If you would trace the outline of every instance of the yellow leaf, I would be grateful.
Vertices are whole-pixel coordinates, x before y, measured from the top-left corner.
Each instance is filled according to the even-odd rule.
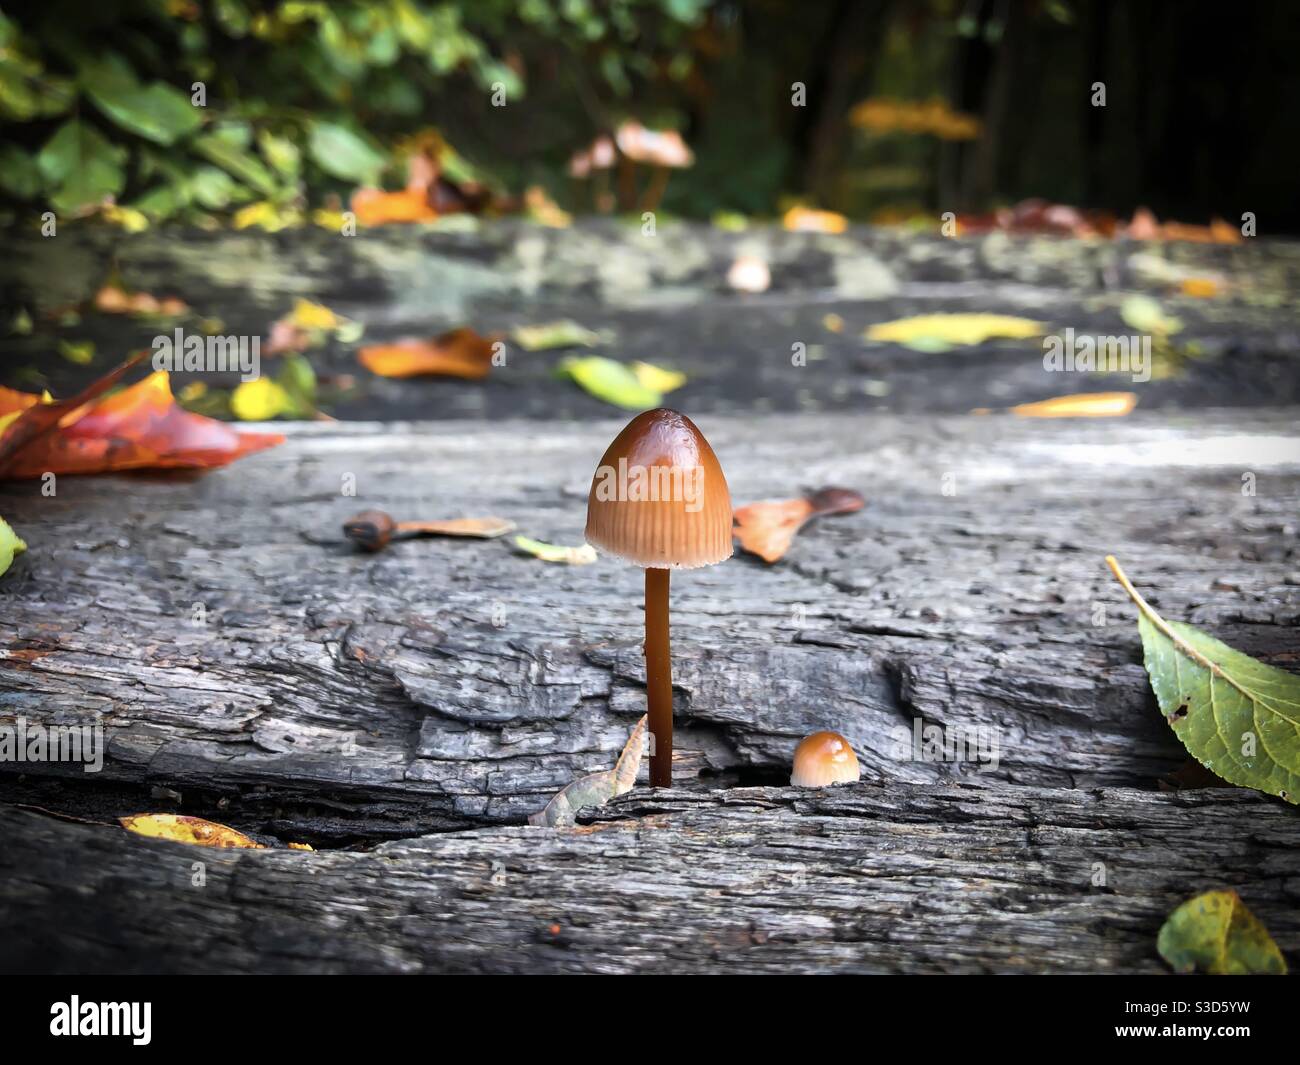
[[[118,820],[128,830],[146,837],[209,847],[263,849],[263,845],[256,842],[232,828],[191,816],[167,814],[142,814],[122,817]]]
[[[517,549],[547,562],[580,565],[594,563],[598,557],[594,549],[588,544],[575,547],[560,546],[533,540],[523,536],[516,536],[513,541]]]
[[[282,208],[268,201],[260,201],[247,205],[236,212],[233,218],[234,229],[243,229],[257,226],[267,232],[277,232],[296,223],[299,219],[297,212],[290,208]]]
[[[1103,392],[1097,393],[1068,395],[1055,397],[1039,402],[1021,404],[1011,408],[1011,413],[1024,417],[1053,418],[1078,417],[1113,417],[1126,415],[1132,411],[1139,401],[1135,392]]]
[[[283,387],[269,378],[262,377],[238,384],[231,397],[231,409],[237,419],[245,421],[267,421],[293,409],[292,401]]]
[[[995,337],[1019,339],[1043,335],[1044,323],[1021,318],[1002,315],[973,313],[969,314],[938,314],[913,317],[874,324],[864,334],[870,340],[895,342],[924,351],[944,351],[954,346],[978,344]]]
[[[680,387],[686,383],[687,378],[685,374],[679,371],[668,370],[655,365],[639,361],[634,361],[631,368],[638,382],[644,387],[660,394],[668,393]]]
[[[845,324],[844,320],[840,315],[833,313],[828,313],[823,318],[823,325],[829,331],[835,333],[842,333]]]
[[[111,204],[102,207],[101,216],[111,224],[119,226],[129,233],[139,233],[149,228],[149,219],[137,209]]]
[[[311,329],[332,330],[338,328],[342,320],[329,308],[305,299],[299,298],[296,302],[290,319],[293,324],[304,329]]]
[[[590,394],[604,401],[629,410],[644,410],[659,406],[662,399],[662,393],[645,385],[631,368],[614,360],[601,356],[571,357],[561,360],[558,370],[561,374],[569,376]]]
[[[310,845],[305,843],[299,843],[291,842],[287,844],[288,849],[292,850],[313,852],[314,848]]]
[[[786,230],[802,232],[834,233],[842,233],[847,229],[848,221],[844,215],[834,212],[814,209],[796,205],[788,210],[783,217],[783,226]]]
[[[14,531],[3,518],[0,518],[0,575],[4,574],[9,568],[14,558],[26,550],[27,545]]]

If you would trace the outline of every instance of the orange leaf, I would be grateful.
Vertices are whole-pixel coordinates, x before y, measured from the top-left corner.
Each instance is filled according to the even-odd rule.
[[[1011,408],[1011,413],[1024,417],[1051,418],[1078,417],[1114,417],[1128,415],[1138,403],[1136,392],[1103,392],[1060,396],[1037,402],[1021,404]]]
[[[224,465],[244,455],[280,443],[284,437],[272,434],[240,433],[225,423],[186,411],[173,401],[167,372],[156,372],[137,384],[102,399],[98,397],[147,352],[133,358],[69,401],[30,405],[0,438],[0,478],[35,478],[47,473],[96,473],[148,468],[209,468]]]
[[[1183,293],[1188,296],[1198,298],[1213,298],[1220,294],[1220,284],[1216,279],[1207,277],[1190,277],[1183,279],[1180,286]]]
[[[426,188],[412,187],[393,192],[367,188],[358,189],[351,197],[351,207],[361,225],[380,225],[388,223],[408,223],[436,220],[439,216],[430,204]]]
[[[382,377],[403,378],[422,375],[444,375],[470,379],[481,379],[490,372],[495,342],[493,338],[480,335],[470,328],[463,327],[428,340],[408,339],[389,344],[363,347],[358,353],[359,361],[368,369]]]
[[[54,429],[66,414],[83,406],[117,384],[125,373],[147,356],[149,351],[138,353],[93,383],[76,396],[68,400],[46,404],[38,402],[39,397],[29,397],[32,401],[23,408],[23,413],[0,434],[0,477],[15,476],[11,469],[20,453],[39,438]],[[12,396],[23,396],[23,393],[8,393]]]
[[[865,502],[861,495],[851,490],[838,488],[824,488],[806,498],[759,502],[734,511],[735,533],[742,549],[758,556],[773,564],[785,555],[799,529],[812,517],[852,512],[861,509]]]

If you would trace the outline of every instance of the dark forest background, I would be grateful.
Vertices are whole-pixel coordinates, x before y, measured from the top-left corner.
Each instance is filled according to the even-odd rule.
[[[88,214],[107,201],[136,208],[151,221],[215,221],[253,203],[303,206],[342,201],[359,185],[402,186],[411,138],[436,129],[450,173],[512,196],[535,184],[569,210],[591,210],[590,190],[567,174],[570,155],[627,119],[681,132],[695,153],[695,166],[672,177],[662,206],[682,216],[773,215],[795,200],[877,222],[942,211],[979,212],[1034,196],[1129,217],[1138,206],[1193,224],[1255,212],[1261,235],[1300,232],[1296,184],[1300,10],[1295,3],[1110,0],[650,0],[379,0],[375,3],[106,1],[97,3],[4,4],[0,12],[0,188],[11,214],[52,203],[58,210]],[[853,117],[867,100],[938,104],[978,122],[978,135],[966,139],[917,130],[869,128]],[[189,106],[194,82],[206,87],[206,107]],[[1092,106],[1095,82],[1105,83],[1106,107]],[[795,82],[806,86],[805,106],[791,105]],[[491,107],[493,87],[505,90],[507,106]]]

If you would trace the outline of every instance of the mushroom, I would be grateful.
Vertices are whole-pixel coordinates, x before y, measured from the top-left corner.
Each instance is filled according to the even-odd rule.
[[[857,782],[860,778],[859,764],[850,744],[842,735],[832,731],[819,731],[808,736],[799,743],[795,750],[790,781],[793,786],[814,788],[841,783]]]
[[[679,133],[675,130],[659,131],[649,130],[636,121],[626,121],[617,129],[615,138],[619,151],[627,162],[648,164],[656,169],[644,195],[641,209],[651,211],[656,210],[666,188],[670,169],[691,167],[694,161],[693,154]],[[631,169],[624,168],[621,176],[625,206],[630,205],[632,197],[632,184]]]
[[[672,731],[673,724],[669,624],[669,579],[671,570],[703,567],[724,561],[732,555],[732,509],[724,472],[707,440],[689,419],[677,412],[659,407],[634,417],[610,444],[592,480],[585,536],[588,543],[604,552],[645,569],[645,652],[649,731],[653,738],[650,755],[650,784],[655,787],[671,785]]]
[[[578,180],[587,179],[595,172],[596,180],[593,186],[593,199],[596,209],[606,213],[613,208],[613,199],[609,189],[608,171],[613,168],[616,161],[616,153],[614,143],[608,135],[602,134],[587,148],[575,153],[570,160],[568,170],[570,176]]]

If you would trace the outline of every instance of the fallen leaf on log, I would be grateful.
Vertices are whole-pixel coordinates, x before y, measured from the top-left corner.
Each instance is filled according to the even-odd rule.
[[[392,378],[406,378],[425,375],[439,375],[470,379],[481,379],[490,373],[497,338],[483,336],[468,327],[463,327],[430,339],[407,339],[388,344],[363,347],[358,354],[360,363],[376,375]]]
[[[524,195],[524,207],[528,216],[532,221],[549,228],[567,228],[572,225],[573,216],[557,205],[541,185],[533,185],[526,189]]]
[[[575,822],[577,813],[585,807],[600,806],[617,796],[627,793],[634,787],[644,751],[645,730],[647,718],[644,714],[634,727],[614,769],[584,776],[570,783],[552,798],[545,808],[529,817],[530,825],[545,827],[571,827]]]
[[[634,375],[641,385],[662,395],[674,391],[686,383],[687,378],[684,373],[641,361],[634,361],[631,368]]]
[[[1097,417],[1112,417],[1128,415],[1139,402],[1135,392],[1103,392],[1101,393],[1075,394],[1055,397],[1042,401],[1020,404],[1010,408],[1010,413],[1023,417],[1046,418]]]
[[[836,212],[815,209],[797,205],[790,208],[782,218],[782,225],[787,231],[836,234],[845,232],[849,223],[845,216]]]
[[[1006,315],[972,313],[968,314],[932,314],[889,321],[873,325],[864,333],[867,340],[898,343],[918,351],[940,353],[958,346],[976,345],[992,338],[1024,339],[1043,335],[1044,323]]]
[[[664,392],[680,387],[686,380],[685,375],[646,363],[639,362],[630,366],[602,356],[570,357],[562,360],[558,368],[559,374],[568,376],[587,392],[597,398],[627,410],[639,411],[657,407],[661,404]]]
[[[136,354],[68,400],[55,401],[47,395],[39,396],[6,389],[0,395],[0,417],[18,412],[20,416],[7,421],[0,432],[0,476],[13,476],[8,469],[28,446],[56,427],[64,416],[79,409],[116,385],[127,372],[147,356],[149,352],[145,351]]]
[[[1149,333],[1157,337],[1166,337],[1181,330],[1182,324],[1180,319],[1166,315],[1158,301],[1151,297],[1141,294],[1134,294],[1125,298],[1120,305],[1120,315],[1126,324],[1140,333]]]
[[[190,307],[177,297],[165,297],[160,299],[147,292],[129,292],[117,282],[110,282],[100,288],[93,299],[93,306],[102,313],[131,315],[139,317],[180,317],[189,313]]]
[[[1107,556],[1106,562],[1137,607],[1145,666],[1163,716],[1190,754],[1218,776],[1234,784],[1276,795],[1291,803],[1300,803],[1300,676],[1257,661],[1189,625],[1164,620],[1135,589],[1113,556]]]
[[[1209,277],[1189,277],[1182,280],[1180,287],[1182,294],[1195,298],[1214,298],[1222,294],[1223,286],[1217,279]]]
[[[525,351],[534,351],[583,346],[591,347],[601,340],[600,334],[584,327],[575,321],[566,319],[541,324],[521,326],[514,329],[511,336]]]
[[[84,474],[141,469],[208,468],[225,465],[247,454],[281,443],[284,438],[277,435],[240,433],[224,423],[182,409],[172,396],[167,372],[158,371],[134,385],[106,397],[100,397],[148,352],[135,356],[68,401],[30,403],[0,432],[0,478],[37,478],[47,473]],[[11,412],[0,408],[0,418]]]
[[[515,536],[513,542],[516,548],[523,552],[547,562],[575,565],[582,565],[596,562],[598,557],[594,549],[588,543],[575,547],[555,545],[530,539],[523,536]]]
[[[322,346],[331,335],[343,343],[352,343],[360,337],[364,328],[361,323],[337,314],[325,306],[300,297],[290,312],[272,324],[270,334],[264,347],[265,354],[274,355],[286,352],[299,352]]]
[[[27,545],[4,519],[0,517],[0,575],[4,574],[10,567],[15,556],[27,550]]]
[[[416,223],[436,220],[440,215],[430,203],[427,190],[422,188],[406,188],[395,191],[388,191],[372,188],[359,188],[352,194],[350,205],[358,223],[367,226],[381,225],[391,223]]]
[[[1197,970],[1214,975],[1270,974],[1283,976],[1288,972],[1285,959],[1266,928],[1245,905],[1235,890],[1205,892],[1182,904],[1169,915],[1158,934],[1157,949],[1161,956],[1177,973],[1190,973]]]
[[[392,539],[424,535],[492,539],[512,531],[517,527],[514,522],[499,517],[467,518],[426,521],[412,521],[396,522],[384,511],[370,510],[356,514],[344,523],[343,530],[346,536],[366,550],[376,551],[387,545]]]
[[[229,827],[192,816],[169,814],[142,814],[120,817],[119,822],[128,830],[146,837],[209,847],[265,849],[263,845]]]
[[[855,512],[862,508],[866,502],[858,492],[849,489],[826,487],[804,498],[758,502],[738,509],[734,512],[735,534],[743,550],[756,555],[770,564],[785,556],[797,532],[814,517]]]

